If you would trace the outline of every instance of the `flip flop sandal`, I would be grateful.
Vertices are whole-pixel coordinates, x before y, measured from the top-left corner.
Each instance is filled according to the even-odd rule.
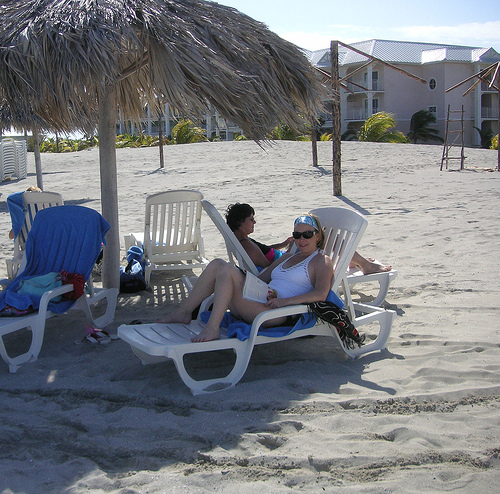
[[[109,335],[109,333],[104,330],[90,326],[87,322],[86,327],[86,336],[84,337],[84,341],[88,341],[93,344],[97,343],[102,344],[106,344],[110,343],[112,339],[117,339],[117,336],[113,337]]]
[[[95,333],[91,334],[85,336],[83,341],[87,341],[91,343],[92,344],[100,344],[105,345],[110,343],[111,342],[111,338],[100,331],[96,331]]]

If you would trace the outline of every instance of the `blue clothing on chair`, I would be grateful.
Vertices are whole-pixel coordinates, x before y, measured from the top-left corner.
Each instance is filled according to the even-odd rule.
[[[95,262],[105,241],[105,236],[110,227],[106,220],[95,210],[81,206],[63,205],[40,210],[34,219],[32,227],[27,239],[25,252],[26,258],[26,269],[14,279],[0,295],[0,310],[9,305],[21,310],[26,310],[31,306],[35,309],[39,308],[40,297],[27,294],[18,293],[19,284],[23,280],[53,272],[66,271],[71,274],[76,273],[82,275],[86,281],[91,273]],[[76,300],[63,300],[58,303],[51,302],[48,309],[56,313],[62,313],[66,311],[74,304]]]

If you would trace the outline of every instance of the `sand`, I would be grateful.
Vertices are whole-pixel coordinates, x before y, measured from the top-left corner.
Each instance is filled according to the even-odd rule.
[[[457,172],[457,162],[450,162],[450,171],[439,171],[442,146],[345,142],[342,146],[343,198],[332,195],[331,143],[319,143],[320,169],[311,167],[311,143],[281,142],[264,150],[251,141],[171,146],[165,148],[166,168],[159,169],[158,148],[117,150],[121,235],[142,229],[145,197],[167,189],[197,189],[221,211],[235,201],[251,203],[256,210],[256,238],[272,244],[289,236],[295,216],[312,208],[332,205],[355,208],[370,221],[358,251],[393,265],[400,274],[389,290],[385,306],[397,312],[387,352],[377,352],[353,361],[345,359],[330,339],[313,338],[257,347],[243,380],[232,390],[194,398],[180,379],[172,362],[143,367],[125,342],[118,340],[104,347],[81,343],[86,322],[78,311],[48,320],[40,358],[11,375],[0,361],[0,493],[114,493],[221,492],[225,493],[284,492],[496,492],[500,478],[500,339],[498,250],[500,229],[497,213],[500,195],[500,173],[495,172],[497,152],[467,148],[466,170]],[[79,204],[100,210],[98,150],[69,154],[42,155],[45,190],[61,192],[67,204]],[[151,292],[120,296],[115,321],[107,328],[113,333],[119,325],[136,319],[153,320],[174,307],[186,294],[179,279],[155,275]],[[35,184],[33,154],[29,155],[28,179],[0,184],[0,242],[4,259],[13,249],[7,235],[11,225],[5,201],[8,194]],[[208,259],[226,256],[222,239],[206,215],[201,226]],[[212,371],[226,368],[226,358],[196,359],[195,367]],[[354,297],[368,300],[371,292],[360,285]],[[6,276],[4,261],[0,263],[0,276]]]

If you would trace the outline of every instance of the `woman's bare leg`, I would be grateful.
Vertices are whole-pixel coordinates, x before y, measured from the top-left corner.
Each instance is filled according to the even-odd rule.
[[[229,305],[233,299],[235,291],[240,291],[244,281],[244,276],[237,268],[227,263],[219,264],[216,274],[215,285],[213,290],[214,296],[212,310],[211,314],[206,326],[200,334],[191,340],[197,342],[208,341],[220,338],[220,325]]]
[[[364,258],[356,251],[353,256],[351,261],[349,267],[353,268],[357,268],[361,270],[363,274],[370,274],[390,271],[393,266],[383,265],[371,258]]]
[[[226,262],[220,259],[215,259],[209,263],[196,282],[191,293],[185,301],[177,309],[158,320],[158,322],[167,323],[174,323],[172,322],[187,324],[192,321],[192,313],[204,300],[214,292],[217,273],[218,270],[221,265],[227,264]]]

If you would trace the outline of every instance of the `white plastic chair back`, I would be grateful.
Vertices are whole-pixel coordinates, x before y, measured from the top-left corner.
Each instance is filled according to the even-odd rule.
[[[16,175],[16,152],[15,143],[14,139],[7,138],[2,140],[1,145],[2,176],[2,181],[9,180]]]
[[[310,210],[310,213],[315,215],[318,218],[325,233],[325,243],[324,252],[332,258],[335,273],[341,274],[336,276],[331,290],[337,292],[343,277],[346,277],[349,264],[355,251],[360,239],[367,227],[368,222],[362,215],[354,211],[345,208],[327,207]],[[345,251],[351,252],[349,256],[343,255]]]
[[[27,174],[27,148],[25,140],[15,141],[16,153],[16,175],[18,179],[22,179],[26,178]]]

